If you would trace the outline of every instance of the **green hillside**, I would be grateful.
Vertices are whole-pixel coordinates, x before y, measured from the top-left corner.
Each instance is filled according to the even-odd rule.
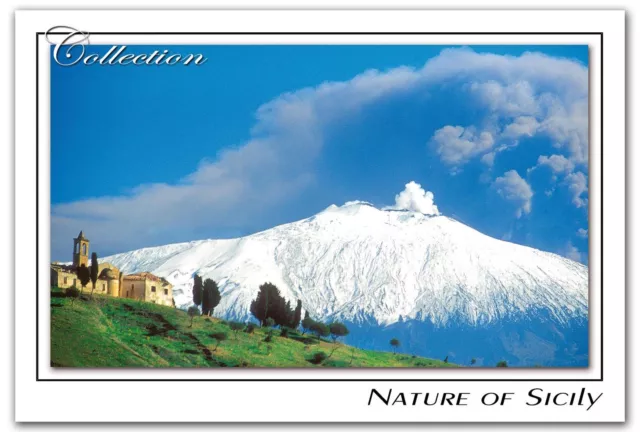
[[[65,297],[63,292],[54,289],[51,293],[51,352],[52,366],[61,367],[343,367],[455,367],[455,365],[435,360],[403,354],[362,350],[327,340],[318,340],[312,335],[291,334],[286,337],[280,336],[280,330],[274,328],[270,342],[266,342],[269,329],[257,328],[251,333],[244,331],[232,331],[229,323],[213,318],[197,316],[190,327],[191,318],[183,310],[127,299],[95,295],[91,300],[86,293],[85,298],[73,300]],[[319,351],[331,356],[318,365],[309,361]],[[216,338],[223,332],[227,338],[218,344]]]

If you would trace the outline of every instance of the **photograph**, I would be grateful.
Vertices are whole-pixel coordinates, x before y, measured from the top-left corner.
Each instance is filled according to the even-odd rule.
[[[457,368],[510,368],[589,368],[589,45],[269,44],[128,45],[123,44],[50,44],[50,101],[50,191],[50,209],[42,210],[50,219],[50,262],[50,286],[39,287],[50,302],[49,348],[51,368]]]

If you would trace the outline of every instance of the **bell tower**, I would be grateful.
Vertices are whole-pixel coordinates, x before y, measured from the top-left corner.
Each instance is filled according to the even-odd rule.
[[[83,231],[80,231],[78,237],[74,239],[73,263],[74,267],[79,267],[83,265],[89,266],[88,260],[89,248],[89,240],[84,237]]]

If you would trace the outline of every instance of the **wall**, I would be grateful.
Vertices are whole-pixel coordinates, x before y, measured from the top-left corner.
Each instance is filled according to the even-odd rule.
[[[80,284],[75,273],[68,272],[60,270],[51,269],[51,285],[66,289],[73,286],[80,288]],[[66,277],[66,282],[64,281]]]
[[[172,295],[172,288],[170,284],[163,285],[162,281],[155,281],[148,279],[145,282],[145,287],[146,293],[145,300],[157,304],[169,306],[173,306]],[[166,288],[168,294],[164,294]],[[155,292],[152,291],[155,286]]]
[[[134,299],[141,300],[145,300],[146,286],[144,280],[133,280],[129,279],[125,276],[123,279],[123,285],[120,290],[121,297]]]

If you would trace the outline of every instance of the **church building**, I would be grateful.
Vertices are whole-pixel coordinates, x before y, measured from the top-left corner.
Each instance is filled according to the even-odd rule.
[[[109,263],[99,263],[98,268],[98,279],[96,283],[94,293],[118,297],[122,297],[140,300],[168,306],[174,306],[172,286],[167,280],[147,272],[124,275],[117,267]],[[71,264],[52,263],[50,268],[51,280],[51,286],[65,289],[72,287],[81,288],[76,272],[77,268],[83,266],[90,268],[89,241],[81,230],[78,237],[74,239],[73,254],[73,259]],[[93,283],[89,282],[84,291],[90,291]]]

